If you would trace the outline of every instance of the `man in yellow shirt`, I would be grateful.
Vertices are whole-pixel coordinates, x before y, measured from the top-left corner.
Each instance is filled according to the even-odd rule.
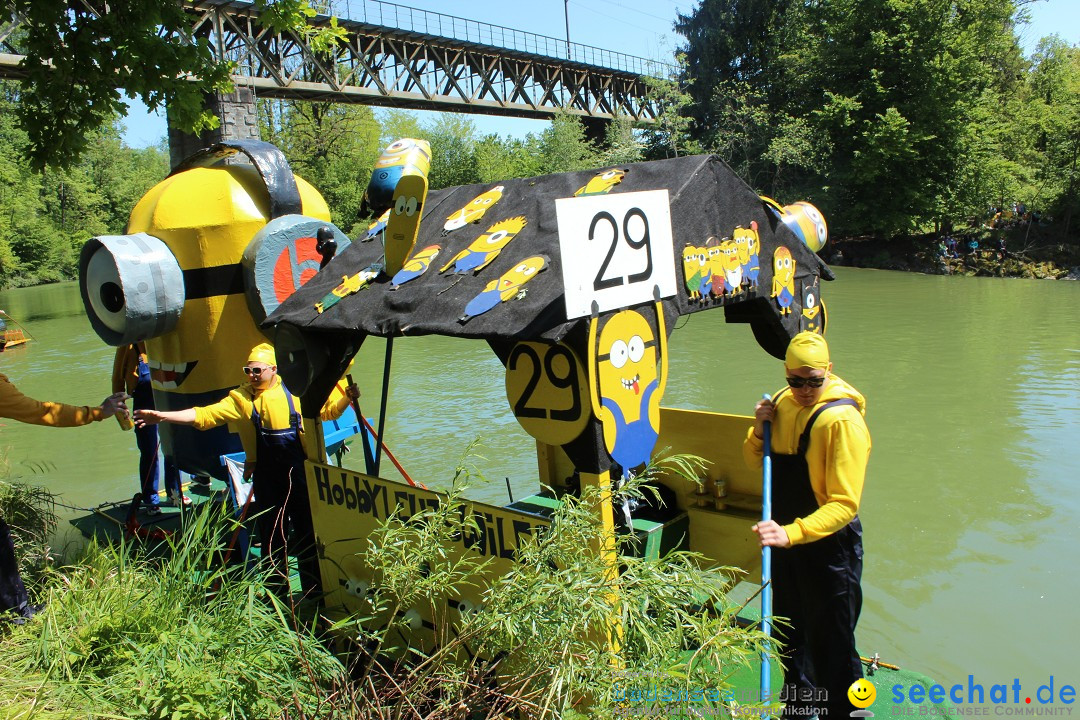
[[[762,466],[764,422],[772,422],[771,448],[773,492],[773,519],[752,526],[762,546],[776,547],[772,561],[773,614],[790,620],[783,633],[785,716],[806,718],[816,714],[834,719],[848,716],[853,709],[847,698],[847,690],[863,673],[853,634],[861,608],[862,528],[857,516],[871,444],[864,418],[865,398],[854,388],[833,373],[827,343],[819,334],[802,331],[790,341],[785,360],[788,387],[755,405],[755,421],[744,443],[744,457],[751,468]]]
[[[146,426],[167,422],[193,426],[200,430],[207,430],[229,422],[238,424],[246,455],[245,474],[252,475],[257,529],[262,542],[263,556],[269,559],[274,570],[272,577],[280,592],[288,593],[287,532],[291,524],[293,549],[297,559],[302,588],[306,596],[319,592],[318,558],[303,465],[305,457],[301,442],[303,426],[297,401],[285,386],[277,373],[276,358],[272,345],[264,343],[253,348],[243,370],[250,380],[213,405],[174,411],[136,410],[136,426]],[[323,421],[337,419],[360,393],[354,384],[344,390],[333,392],[319,415]]]
[[[119,412],[127,413],[124,402],[128,395],[120,391],[108,397],[98,407],[70,405],[33,399],[21,393],[4,375],[0,374],[0,417],[13,419],[21,422],[52,427],[71,427],[85,425],[105,419]],[[11,536],[5,521],[0,516],[0,613],[12,611],[24,619],[33,615],[34,609],[29,606],[27,593],[19,572]]]

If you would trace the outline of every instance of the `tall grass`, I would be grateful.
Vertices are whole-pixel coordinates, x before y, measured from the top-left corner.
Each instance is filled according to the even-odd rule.
[[[362,616],[337,625],[337,632],[351,632],[357,647],[352,693],[335,697],[334,706],[348,716],[379,718],[534,718],[587,716],[608,717],[627,706],[616,690],[626,687],[628,674],[651,678],[648,684],[677,692],[729,688],[731,676],[760,652],[763,638],[757,630],[740,628],[726,596],[739,570],[712,566],[700,555],[682,551],[651,559],[634,557],[629,536],[607,537],[596,520],[602,503],[611,501],[596,490],[586,490],[579,499],[566,495],[547,532],[524,543],[512,570],[488,585],[476,610],[464,615],[448,610],[446,599],[475,584],[487,565],[476,556],[448,552],[461,533],[472,531],[461,497],[473,479],[463,463],[444,504],[409,518],[390,517],[370,538],[362,559],[375,574]],[[625,485],[621,492],[640,497],[657,471],[679,474],[693,482],[701,468],[691,457],[671,457]],[[416,610],[432,620],[433,647],[407,643],[417,623]],[[709,702],[652,702],[651,707],[660,711],[705,709]],[[620,572],[596,548],[614,542]]]
[[[57,516],[55,510],[56,496],[48,488],[0,479],[0,515],[9,526],[20,572],[30,592],[39,587],[42,578],[54,561],[50,539],[57,526]],[[6,475],[6,463],[0,457],[0,474]]]
[[[610,717],[628,708],[699,713],[716,702],[626,702],[627,671],[651,678],[650,685],[676,691],[727,688],[731,674],[759,653],[763,639],[757,631],[739,628],[726,596],[737,571],[709,566],[706,558],[682,551],[651,559],[635,558],[629,538],[606,536],[595,518],[606,498],[588,488],[578,499],[566,495],[547,532],[522,544],[511,572],[494,578],[479,553],[459,552],[461,534],[476,531],[463,496],[475,479],[463,458],[444,502],[409,518],[393,515],[369,536],[361,557],[374,576],[362,613],[334,624],[303,622],[267,589],[266,576],[221,563],[232,520],[223,509],[208,502],[190,515],[181,535],[158,547],[90,545],[76,561],[47,573],[39,595],[46,608],[26,625],[0,630],[0,718],[184,718],[439,719]],[[626,485],[620,492],[642,496],[654,471],[700,476],[692,458],[672,458]],[[446,600],[472,588],[482,601],[470,612],[451,611]],[[418,642],[421,615],[434,628]],[[598,547],[612,547],[618,555],[595,552]]]
[[[293,707],[312,717],[319,715],[320,698],[315,689],[344,682],[343,666],[306,630],[291,620],[289,607],[283,606],[266,589],[265,577],[222,566],[221,557],[230,519],[219,506],[208,503],[192,514],[182,533],[159,553],[127,546],[100,546],[92,543],[74,563],[51,573],[41,597],[46,608],[30,622],[0,639],[0,717],[186,718],[273,718]]]

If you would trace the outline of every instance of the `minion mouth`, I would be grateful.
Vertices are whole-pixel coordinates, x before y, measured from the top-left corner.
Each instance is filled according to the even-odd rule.
[[[198,361],[183,363],[165,363],[147,359],[150,368],[152,381],[156,387],[165,390],[172,390],[177,389],[196,366]]]
[[[624,389],[633,391],[636,396],[640,393],[640,387],[639,383],[640,379],[640,374],[635,374],[632,379],[621,378],[620,381]]]

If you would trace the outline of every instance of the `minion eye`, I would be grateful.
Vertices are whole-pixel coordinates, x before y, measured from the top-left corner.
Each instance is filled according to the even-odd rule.
[[[602,178],[606,180],[614,178],[617,174],[617,170],[609,170],[602,175]]]
[[[806,307],[811,310],[816,304],[816,296],[812,293],[808,293],[806,297]]]
[[[411,217],[416,213],[418,205],[418,199],[415,197],[409,197],[406,201],[404,211],[407,216]]]
[[[415,144],[412,140],[403,138],[391,143],[385,150],[383,154],[386,155],[398,154],[414,146]]]
[[[615,368],[621,368],[626,364],[628,357],[628,348],[626,342],[622,340],[616,340],[613,343],[609,352],[609,360]]]
[[[816,208],[806,205],[804,205],[804,211],[810,219],[816,223],[820,222],[822,218],[819,212]]]
[[[408,199],[403,196],[398,196],[395,201],[394,211],[396,215],[401,215],[406,212],[406,205]]]
[[[498,243],[508,236],[508,232],[503,230],[490,234],[487,240],[488,244],[492,244],[493,245]]]
[[[641,337],[635,334],[630,340],[627,347],[628,356],[631,361],[637,363],[642,359],[644,352],[644,343]]]
[[[158,336],[171,330],[178,322],[185,300],[185,283],[183,274],[169,248],[159,239],[144,233],[130,235],[96,237],[87,242],[80,254],[80,289],[91,325],[104,342],[117,346]]]
[[[486,198],[479,200],[479,204],[483,205],[487,205],[491,204],[492,200],[491,198]]]
[[[818,223],[817,226],[817,233],[819,240],[824,242],[828,233],[824,224]]]

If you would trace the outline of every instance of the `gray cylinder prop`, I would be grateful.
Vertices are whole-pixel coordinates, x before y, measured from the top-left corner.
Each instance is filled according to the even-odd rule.
[[[242,259],[245,293],[250,311],[257,325],[261,324],[283,301],[319,271],[321,256],[316,250],[316,238],[319,228],[328,227],[333,233],[339,253],[350,243],[348,236],[330,222],[294,214],[273,219],[256,233],[246,248]]]
[[[93,329],[109,345],[120,346],[158,336],[170,331],[176,326],[185,301],[183,274],[175,258],[163,241],[144,233],[126,235],[93,237],[81,249],[79,265],[80,289],[85,308]]]

